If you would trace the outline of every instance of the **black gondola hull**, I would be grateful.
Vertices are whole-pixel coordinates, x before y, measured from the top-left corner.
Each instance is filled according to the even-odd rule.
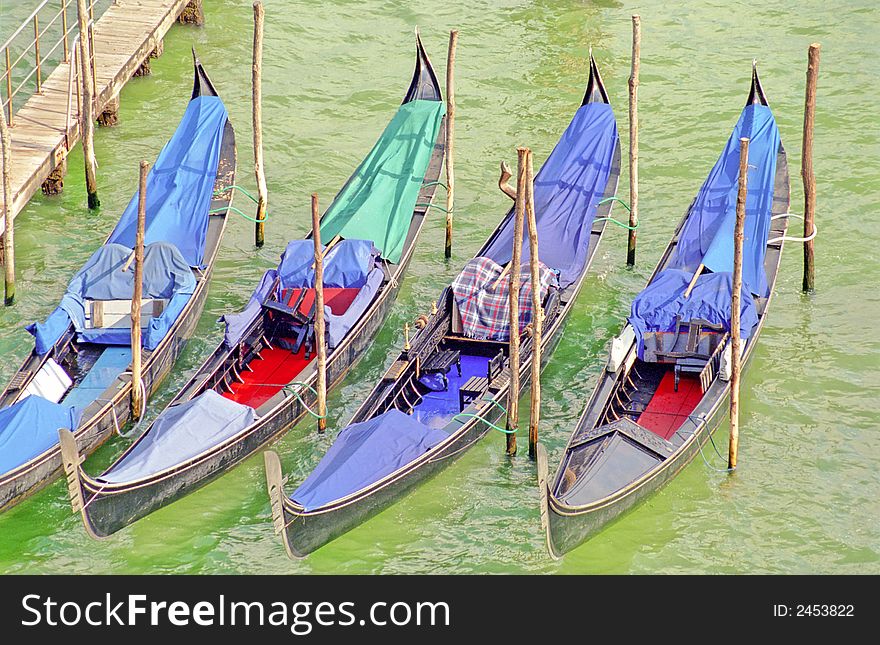
[[[631,510],[673,478],[694,459],[729,414],[730,384],[717,377],[705,392],[702,399],[675,435],[679,443],[672,454],[646,473],[613,493],[595,502],[581,506],[568,506],[554,495],[561,473],[557,473],[554,481],[549,480],[544,473],[539,473],[542,515],[548,549],[552,557],[558,558],[588,540],[610,523]],[[765,269],[768,279],[769,296],[761,308],[758,324],[745,346],[742,364],[743,373],[750,365],[771,304],[780,266],[783,244],[781,240],[774,246],[769,245],[765,261]],[[774,196],[772,215],[779,217],[776,226],[771,227],[770,236],[782,238],[787,231],[790,200],[790,181],[787,157],[781,145],[777,155],[777,170],[774,182]],[[603,371],[589,403],[583,413],[569,443],[577,436],[582,438],[581,429],[595,426],[600,413],[617,391],[615,385],[620,375]],[[675,247],[670,243],[652,275],[652,280],[668,262]],[[686,215],[676,229],[676,238],[686,219]]]
[[[106,489],[100,492],[83,489],[88,507],[83,516],[93,536],[103,538],[206,485],[283,434],[308,414],[305,405],[313,409],[317,404],[314,395],[307,391],[302,394],[302,400],[292,397],[249,429],[247,433],[231,443],[225,444],[193,462],[158,478],[123,487]],[[364,326],[354,335],[348,339],[343,350],[328,357],[327,370],[328,391],[339,383],[367,350],[390,312],[400,287],[399,282],[396,287],[390,287],[384,298],[371,313]]]
[[[492,430],[484,423],[475,423],[459,435],[439,452],[429,459],[415,463],[398,477],[382,485],[370,489],[360,496],[343,505],[320,513],[291,513],[289,509],[285,509],[286,545],[289,555],[296,558],[302,558],[384,510],[417,486],[433,477],[464,454],[471,447]],[[542,369],[548,364],[564,332],[565,321],[563,317],[552,335],[544,342],[542,350]],[[525,392],[531,384],[531,360],[521,364],[521,392]],[[494,405],[482,418],[497,425],[504,419],[504,412]],[[494,398],[504,401],[507,397],[508,389],[505,385]]]
[[[152,352],[145,352],[142,365],[142,378],[148,401],[171,370],[196,328],[207,298],[208,287],[226,223],[226,212],[220,212],[210,217],[206,242],[206,268],[198,278],[194,292],[168,334]],[[54,481],[61,475],[63,466],[60,445],[55,445],[21,468],[0,475],[0,512],[10,508]],[[131,386],[129,380],[98,413],[83,422],[74,434],[81,455],[90,455],[131,419]],[[234,184],[237,160],[234,129],[228,120],[225,126],[215,187],[219,188]],[[18,372],[35,374],[47,359],[73,337],[72,327],[48,354],[41,356],[32,351]],[[194,81],[193,98],[200,95],[217,95],[200,63],[195,59],[194,64]],[[233,191],[226,191],[212,198],[210,209],[217,212],[232,205]],[[10,387],[3,394],[3,398],[13,396]]]

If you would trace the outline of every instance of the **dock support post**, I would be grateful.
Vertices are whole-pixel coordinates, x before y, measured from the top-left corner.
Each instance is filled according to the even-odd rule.
[[[518,156],[516,204],[514,214],[514,234],[511,261],[509,267],[510,278],[509,295],[509,325],[510,329],[509,350],[509,358],[510,378],[507,403],[506,440],[506,453],[511,456],[515,455],[517,450],[517,432],[519,427],[518,406],[520,394],[520,342],[521,332],[519,324],[519,300],[521,285],[521,254],[523,239],[523,227],[525,214],[526,148],[519,147],[517,151]]]
[[[79,35],[80,59],[80,81],[82,85],[81,99],[82,103],[80,128],[84,154],[86,185],[88,200],[88,208],[97,209],[100,205],[97,192],[96,165],[94,146],[94,126],[95,122],[92,77],[90,66],[91,60],[89,30],[88,26],[89,16],[85,0],[77,0],[77,11]]]
[[[13,305],[15,294],[14,228],[12,210],[10,206],[13,200],[11,185],[11,139],[5,116],[0,108],[0,146],[2,146],[2,179],[4,230],[3,241],[3,258],[5,277],[5,287],[4,302],[5,306]]]
[[[326,345],[324,311],[323,276],[323,252],[320,234],[320,217],[317,193],[312,193],[311,198],[311,207],[315,262],[315,342],[317,357],[317,384],[318,432],[323,433],[326,428],[326,417],[327,413],[326,398],[327,391],[326,370]]]
[[[108,101],[104,107],[102,113],[97,117],[97,121],[100,126],[107,127],[111,127],[117,125],[119,121],[119,116],[120,98],[118,96]]]
[[[63,191],[63,178],[67,171],[67,161],[66,156],[51,172],[45,181],[42,183],[41,188],[43,194],[49,196],[61,194]]]
[[[629,80],[629,125],[630,205],[627,257],[627,265],[634,266],[636,254],[636,228],[638,224],[638,115],[637,108],[640,60],[640,43],[641,39],[640,22],[640,16],[636,13],[632,18],[633,39],[632,46],[632,59],[631,74]]]
[[[541,372],[542,330],[544,316],[541,299],[540,286],[540,259],[537,228],[534,200],[534,176],[532,154],[529,149],[526,160],[525,205],[525,211],[528,224],[529,234],[532,301],[532,354],[531,377],[531,403],[529,433],[529,455],[531,459],[536,459],[537,453],[538,429],[540,420],[541,392],[540,376]]]
[[[820,56],[820,43],[814,43],[809,46],[807,77],[806,83],[801,175],[803,180],[805,200],[804,215],[804,238],[808,238],[813,235],[816,204],[816,182],[812,155],[817,85]],[[814,240],[810,239],[804,243],[803,292],[812,292],[815,286],[814,263]]]
[[[458,30],[451,30],[449,39],[446,78],[447,123],[446,132],[446,150],[445,165],[447,182],[445,258],[450,258],[452,251],[453,222],[454,212],[454,145],[455,111],[454,76],[455,57],[458,34]]]
[[[132,418],[139,419],[143,416],[144,406],[142,380],[141,309],[144,255],[144,245],[146,210],[146,194],[149,165],[148,161],[142,160],[140,164],[140,176],[138,198],[137,227],[134,254],[134,271],[133,275],[134,285],[133,295],[131,303],[131,343],[132,357],[131,402]]]
[[[202,0],[190,0],[178,18],[178,22],[182,24],[190,24],[198,26],[204,25],[205,20],[203,11]]]
[[[745,211],[747,188],[749,138],[740,138],[739,176],[734,239],[734,258],[731,301],[731,336],[730,427],[728,468],[733,471],[737,465],[739,430],[739,395],[741,364],[741,346],[740,319],[742,280],[742,264]]]
[[[263,45],[264,19],[264,10],[261,0],[253,2],[254,27],[252,77],[252,100],[253,134],[255,162],[255,171],[258,193],[258,198],[255,227],[255,245],[261,248],[264,244],[265,222],[267,204],[267,189],[265,177],[262,138],[261,96],[262,53]]]

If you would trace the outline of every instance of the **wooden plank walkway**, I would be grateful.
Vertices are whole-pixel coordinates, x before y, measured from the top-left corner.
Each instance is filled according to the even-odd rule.
[[[12,146],[11,190],[13,198],[10,210],[14,219],[53,171],[65,161],[68,151],[79,141],[79,131],[76,87],[68,101],[70,63],[62,63],[42,82],[42,93],[33,95],[14,115],[14,125],[10,130]],[[158,46],[187,4],[189,0],[119,0],[105,11],[94,27],[94,54],[96,71],[97,105],[96,115],[100,115],[108,104],[118,96],[122,88],[147,58]],[[4,220],[0,215],[0,236]],[[0,205],[4,197],[0,189]]]

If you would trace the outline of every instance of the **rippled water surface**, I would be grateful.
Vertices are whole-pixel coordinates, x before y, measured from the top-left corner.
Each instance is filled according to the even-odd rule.
[[[818,184],[817,293],[801,295],[801,249],[787,247],[771,313],[743,388],[740,469],[733,477],[713,471],[698,459],[660,493],[557,564],[548,558],[542,542],[534,465],[522,454],[512,461],[503,456],[503,436],[494,432],[451,467],[385,512],[301,562],[290,562],[272,529],[261,456],[255,456],[214,483],[101,543],[90,540],[70,510],[64,485],[58,482],[0,517],[0,572],[375,573],[880,572],[880,414],[880,343],[877,338],[880,150],[874,91],[880,85],[878,13],[875,2],[849,2],[843,10],[821,1],[693,2],[677,8],[663,2],[450,0],[427,4],[383,0],[317,2],[268,0],[263,111],[271,214],[264,249],[252,248],[252,224],[237,218],[228,227],[203,318],[175,372],[148,407],[152,419],[220,338],[216,316],[243,306],[262,272],[274,264],[285,243],[309,230],[308,194],[318,190],[326,205],[373,143],[405,92],[413,65],[413,28],[418,25],[442,79],[448,28],[461,29],[457,70],[457,215],[453,259],[444,262],[442,214],[430,219],[392,315],[362,362],[329,400],[332,429],[344,424],[402,343],[402,324],[422,312],[491,231],[509,202],[494,186],[499,160],[514,162],[516,145],[531,145],[539,163],[546,157],[581,100],[591,44],[625,133],[631,12],[643,15],[639,262],[634,271],[625,269],[625,233],[610,228],[552,363],[545,372],[542,437],[555,464],[632,299],[645,282],[679,218],[717,157],[745,101],[752,59],[756,57],[793,169],[793,211],[801,213],[800,148],[806,50],[812,40],[823,43],[815,149]],[[150,77],[132,80],[123,91],[120,126],[97,131],[101,212],[86,210],[81,151],[73,151],[62,197],[35,197],[17,221],[18,303],[0,311],[0,380],[6,383],[33,344],[22,326],[51,312],[70,277],[108,233],[133,192],[139,158],[154,159],[185,108],[191,85],[190,47],[195,46],[227,105],[238,131],[239,183],[253,188],[250,112],[251,1],[205,0],[206,28],[174,26]],[[305,476],[331,443],[305,421],[275,445],[294,481]],[[0,39],[28,14],[28,3],[0,1]],[[88,471],[98,471],[125,447],[127,440],[113,439],[85,464]]]

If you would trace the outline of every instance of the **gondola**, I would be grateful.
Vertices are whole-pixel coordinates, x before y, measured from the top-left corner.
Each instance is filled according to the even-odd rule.
[[[541,445],[538,456],[542,522],[550,555],[557,558],[574,548],[671,479],[696,456],[725,416],[729,399],[730,329],[733,224],[735,217],[740,137],[750,137],[742,299],[743,366],[748,364],[764,324],[776,280],[789,217],[790,187],[786,154],[755,67],[748,100],[722,154],[680,223],[645,289],[633,301],[631,313],[622,333],[612,341],[609,359],[567,445],[554,479],[549,481],[546,453]]]
[[[284,490],[280,460],[272,450],[264,453],[274,525],[290,557],[301,558],[361,523],[452,462],[486,434],[504,413],[510,383],[508,353],[508,280],[503,275],[512,253],[514,215],[511,209],[484,246],[440,296],[435,312],[420,319],[420,330],[379,381],[312,473],[289,496]],[[540,287],[545,311],[542,362],[549,359],[578,294],[602,236],[618,182],[620,158],[616,121],[593,57],[584,101],[536,178],[534,191],[541,265]],[[522,339],[521,387],[528,386],[531,366],[531,337],[524,331]],[[531,316],[531,286],[522,290],[519,304],[521,329],[525,330]],[[522,271],[524,285],[531,285],[526,238]]]
[[[90,454],[124,425],[131,415],[131,333],[130,302],[133,291],[133,270],[129,268],[135,238],[138,198],[136,193],[112,233],[72,280],[58,308],[43,322],[28,326],[36,345],[0,396],[0,509],[7,509],[55,479],[62,467],[58,428],[68,428],[81,455]],[[194,89],[180,125],[157,159],[148,176],[142,319],[142,392],[147,400],[170,370],[195,329],[205,303],[207,288],[231,205],[236,166],[235,134],[224,105],[194,52]]]
[[[243,312],[225,316],[224,340],[148,429],[127,451],[101,474],[93,477],[84,472],[69,433],[61,433],[72,504],[92,538],[103,538],[208,483],[278,437],[315,408],[317,376],[314,325],[314,245],[310,232],[306,239],[290,241],[277,268],[267,271]],[[445,107],[433,68],[417,34],[415,71],[401,107],[373,148],[320,219],[323,249],[328,390],[338,384],[371,344],[395,300],[438,185],[445,152]]]

